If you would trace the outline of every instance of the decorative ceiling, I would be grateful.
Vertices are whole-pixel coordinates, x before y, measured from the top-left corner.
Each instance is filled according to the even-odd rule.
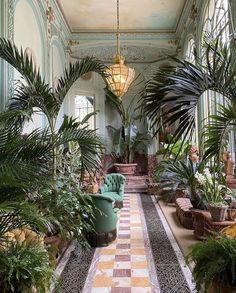
[[[175,31],[181,16],[186,0],[120,0],[120,27],[122,32],[151,32],[149,31],[157,32],[161,31],[166,32],[170,31]],[[116,0],[56,0],[69,26],[72,33],[77,33],[84,32],[88,33],[101,32],[108,32],[116,30]]]

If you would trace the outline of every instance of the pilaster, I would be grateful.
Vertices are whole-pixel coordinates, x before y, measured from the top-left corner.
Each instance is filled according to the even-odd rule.
[[[10,40],[12,41],[13,40],[14,28],[14,10],[15,0],[0,0],[0,36]],[[13,91],[13,68],[8,64],[2,60],[0,60],[0,112],[4,109],[9,96],[11,96]]]

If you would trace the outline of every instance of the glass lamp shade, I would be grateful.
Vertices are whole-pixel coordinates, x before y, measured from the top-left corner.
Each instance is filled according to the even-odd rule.
[[[133,80],[135,75],[135,70],[131,68],[130,68],[124,64],[125,58],[120,55],[116,55],[114,58],[115,64],[114,64],[107,69],[106,72],[108,75],[106,79],[111,91],[119,98],[120,98],[127,92],[129,87]]]

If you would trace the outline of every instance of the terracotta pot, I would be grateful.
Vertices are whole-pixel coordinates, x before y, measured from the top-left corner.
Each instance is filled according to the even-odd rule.
[[[226,216],[227,212],[228,206],[217,206],[209,204],[209,210],[213,221],[217,222],[221,222],[225,221]]]
[[[120,173],[124,175],[134,175],[137,165],[137,163],[127,164],[121,164],[115,163],[114,166],[117,173]]]

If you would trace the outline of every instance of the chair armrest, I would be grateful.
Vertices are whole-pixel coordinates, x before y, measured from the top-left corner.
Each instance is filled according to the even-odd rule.
[[[123,196],[124,194],[124,187],[120,187],[118,192],[120,196]]]
[[[99,199],[102,199],[112,203],[115,202],[112,198],[107,196],[103,196],[102,194],[89,194],[89,196]]]
[[[107,190],[108,192],[108,188],[106,184],[102,185],[99,189],[99,190],[101,194],[106,192]]]

